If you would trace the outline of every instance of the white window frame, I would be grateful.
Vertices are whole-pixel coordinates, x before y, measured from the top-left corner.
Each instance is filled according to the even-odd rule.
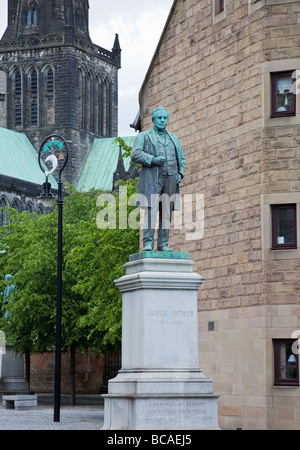
[[[224,10],[219,12],[218,10],[217,3],[220,0],[213,0],[213,24],[215,24],[225,19],[226,15],[226,5],[227,1],[225,0],[224,1]]]
[[[262,63],[261,71],[262,73],[262,126],[264,127],[296,125],[299,125],[300,117],[300,58],[295,58],[295,59],[271,61]],[[292,116],[275,117],[271,118],[271,73],[280,72],[286,72],[288,71],[294,71],[295,73],[296,114]]]
[[[283,193],[263,194],[261,197],[261,230],[262,252],[262,260],[287,259],[300,259],[300,218],[300,192],[293,192],[291,193]],[[297,213],[296,221],[298,229],[297,230],[297,249],[272,249],[272,228],[271,205],[279,205],[281,204],[296,204],[296,215]]]

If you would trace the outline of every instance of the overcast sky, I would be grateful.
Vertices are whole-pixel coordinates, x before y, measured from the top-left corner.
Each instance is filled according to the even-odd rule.
[[[89,0],[90,6],[90,37],[95,44],[110,50],[112,49],[115,33],[118,33],[122,50],[122,67],[119,72],[119,136],[126,136],[136,134],[129,126],[134,120],[138,111],[138,94],[168,16],[173,0]],[[7,0],[0,0],[0,36],[4,33],[7,23]]]

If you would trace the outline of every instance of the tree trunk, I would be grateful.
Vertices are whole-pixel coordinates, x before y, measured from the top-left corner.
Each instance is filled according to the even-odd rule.
[[[76,394],[75,375],[75,361],[76,355],[75,357],[76,351],[76,345],[74,344],[73,343],[70,347],[70,366],[71,386],[71,395],[70,402],[71,406],[75,406],[76,404]]]

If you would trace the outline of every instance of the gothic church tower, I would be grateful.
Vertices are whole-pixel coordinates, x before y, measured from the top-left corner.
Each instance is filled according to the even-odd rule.
[[[8,0],[8,26],[0,42],[0,126],[25,133],[37,150],[45,137],[51,134],[60,134],[69,142],[71,156],[65,172],[67,180],[75,185],[94,137],[108,137],[117,136],[118,110],[118,71],[120,67],[121,51],[117,34],[111,52],[92,43],[89,34],[89,0]]]

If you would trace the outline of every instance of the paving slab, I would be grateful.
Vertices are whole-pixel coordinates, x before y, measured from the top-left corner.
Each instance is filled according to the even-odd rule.
[[[103,401],[101,400],[101,396],[91,396],[77,397],[78,406],[66,406],[69,400],[69,396],[62,397],[62,405],[60,411],[60,422],[54,422],[53,419],[54,414],[52,405],[53,403],[53,396],[42,395],[38,397],[38,407],[34,410],[20,411],[13,409],[7,409],[0,405],[0,430],[101,430],[103,425],[104,415]]]

